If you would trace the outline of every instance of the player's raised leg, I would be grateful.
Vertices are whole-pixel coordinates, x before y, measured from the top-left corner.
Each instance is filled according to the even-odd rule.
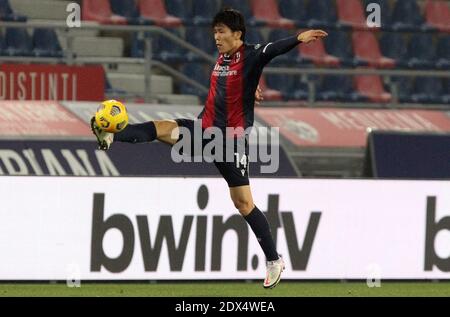
[[[98,126],[93,117],[91,120],[91,129],[96,137],[100,149],[108,150],[112,143],[115,141],[133,143],[138,143],[151,142],[157,139],[162,142],[172,145],[175,144],[178,139],[178,124],[173,120],[158,120],[135,124],[129,124],[124,130],[117,133],[110,133],[103,130]]]
[[[235,206],[250,226],[256,237],[266,257],[266,277],[263,286],[266,288],[273,288],[279,283],[282,271],[284,270],[285,265],[283,260],[277,252],[275,244],[272,237],[269,224],[265,216],[255,205],[252,198],[251,189],[249,185],[244,186],[230,187],[230,192],[231,198]]]

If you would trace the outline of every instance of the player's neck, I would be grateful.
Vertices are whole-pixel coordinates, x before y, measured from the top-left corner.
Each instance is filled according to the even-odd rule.
[[[234,48],[228,52],[224,54],[230,56],[237,52],[241,47],[243,45],[243,41],[239,40],[236,44]]]

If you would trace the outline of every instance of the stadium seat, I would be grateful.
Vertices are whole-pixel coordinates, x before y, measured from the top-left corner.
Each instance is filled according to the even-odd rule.
[[[442,103],[446,104],[450,104],[450,78],[443,78],[443,94],[441,95]]]
[[[364,12],[365,11],[362,6],[360,0],[337,0],[336,2],[339,21],[343,26],[349,27],[355,29],[363,30],[368,28],[366,22],[366,18]]]
[[[443,92],[442,81],[440,78],[426,77],[417,77],[415,81],[414,89],[412,93],[411,98],[412,102],[416,103],[435,104],[443,102],[442,98]]]
[[[403,68],[408,66],[408,57],[407,46],[404,40],[403,34],[399,33],[389,32],[384,32],[380,40],[380,47],[383,55],[394,60],[397,67],[401,67]]]
[[[123,16],[127,19],[127,23],[131,25],[149,25],[153,24],[152,20],[144,17],[140,16],[139,10],[137,4],[134,0],[110,0],[111,8],[113,13],[118,15]]]
[[[156,35],[152,34],[152,57],[157,60],[163,61],[169,63],[177,63],[189,61],[186,50],[171,40],[161,35]],[[144,57],[145,51],[145,44],[144,39],[139,37],[141,36],[137,32],[132,36],[131,51],[131,57]],[[168,29],[166,30],[181,38],[180,30],[175,29]]]
[[[436,52],[437,59],[436,64],[436,68],[441,69],[450,69],[450,35],[444,35],[439,39]]]
[[[13,56],[32,56],[32,42],[30,37],[28,34],[26,29],[18,28],[7,28],[5,35],[5,44],[4,55]]]
[[[265,75],[262,75],[260,79],[259,85],[262,90],[262,93],[264,100],[271,101],[279,101],[283,100],[283,96],[281,92],[281,91],[273,89],[272,88],[267,86]]]
[[[217,51],[213,37],[210,28],[202,27],[187,27],[185,32],[186,36],[186,41],[210,55],[215,55]],[[202,61],[200,62],[206,61],[202,58],[201,58],[196,54],[190,51],[187,55],[189,61]]]
[[[324,43],[321,39],[312,43],[306,44],[298,45],[298,50],[303,58],[311,60],[315,64],[319,66],[330,66],[332,67],[339,66],[340,62],[338,58],[334,56],[327,54],[324,47]]]
[[[117,15],[112,13],[110,3],[108,0],[83,0],[82,7],[82,20],[93,21],[98,22],[102,24],[127,24],[127,20],[125,17]]]
[[[352,35],[353,47],[355,55],[358,59],[363,60],[368,62],[370,66],[380,68],[391,68],[395,66],[395,62],[393,59],[382,56],[379,46],[378,42],[373,32],[367,31],[355,31]]]
[[[317,90],[316,99],[320,101],[359,102],[368,100],[366,99],[368,98],[354,91],[353,85],[353,81],[351,76],[339,75],[329,75],[323,77],[322,81]]]
[[[391,79],[391,87],[393,86],[396,88],[392,88],[391,91],[396,91],[397,97],[399,102],[402,103],[408,103],[412,102],[411,97],[411,96],[413,89],[413,79],[412,77],[402,76],[392,76]]]
[[[252,28],[247,28],[246,31],[245,41],[250,44],[262,44],[266,43],[266,42],[261,33],[259,28],[250,27]]]
[[[332,2],[328,0],[315,0],[313,1],[309,1],[306,10],[306,16],[307,26],[310,28],[328,28],[341,27],[337,22],[336,10]]]
[[[297,27],[302,28],[307,28],[306,15],[306,8],[304,0],[279,0],[278,5],[279,11],[282,16],[291,20],[295,23]]]
[[[429,31],[433,28],[425,24],[424,25],[424,20],[421,14],[419,6],[416,0],[397,0],[395,4],[392,15],[392,24],[393,30],[398,31],[416,32],[419,31]]]
[[[182,20],[183,25],[192,25],[193,21],[192,16],[193,7],[192,9],[192,1],[190,0],[165,0],[167,12],[171,15],[176,17]]]
[[[187,63],[182,66],[180,70],[183,74],[196,81],[200,84],[208,88],[209,84],[209,73],[203,64],[193,63]],[[180,82],[179,87],[180,93],[194,95],[199,96],[203,100],[207,97],[207,93],[201,91],[195,87],[184,82]]]
[[[0,32],[0,56],[4,55],[4,51],[6,47],[4,39],[2,34]]]
[[[392,96],[390,93],[386,92],[383,86],[382,81],[380,76],[376,75],[362,75],[360,76],[355,76],[354,81],[355,81],[356,89],[360,94],[368,98],[371,102],[386,103],[392,101]]]
[[[263,26],[266,24],[262,21],[259,21],[254,17],[250,8],[247,0],[223,0],[222,3],[222,7],[230,7],[235,9],[241,12],[243,15],[246,21],[247,26]]]
[[[54,30],[52,29],[36,28],[33,33],[32,42],[33,40],[33,54],[37,57],[62,57],[63,53],[56,34]]]
[[[412,36],[409,43],[408,50],[408,58],[409,56],[408,66],[411,68],[434,68],[436,63],[433,43],[433,39],[431,35],[426,33],[417,33]]]
[[[278,10],[278,3],[274,0],[250,0],[250,4],[253,12],[253,14],[256,20],[263,21],[266,25],[270,27],[285,28],[293,28],[295,25],[294,21],[285,18],[281,16]]]
[[[177,27],[182,25],[182,21],[178,18],[168,14],[166,10],[164,0],[139,0],[139,9],[141,16],[145,18],[150,19],[157,25],[163,27]]]
[[[17,14],[13,12],[9,3],[9,0],[0,0],[0,20],[6,21],[17,22],[23,22],[27,21],[27,17],[23,15]]]
[[[214,0],[194,0],[193,3],[193,24],[197,26],[210,26],[215,15],[220,9],[219,3]]]
[[[448,1],[445,1],[427,0],[425,7],[425,11],[426,21],[429,25],[433,26],[440,30],[444,32],[450,32],[450,10]]]
[[[341,65],[349,67],[362,66],[368,65],[368,63],[359,59],[354,57],[351,43],[347,33],[342,31],[330,31],[328,36],[324,42],[327,53],[338,58]]]
[[[279,91],[282,95],[285,100],[290,99],[291,95],[296,88],[294,76],[290,75],[280,74],[266,74],[265,76],[266,86],[272,89]]]
[[[365,0],[364,4],[366,9],[367,8],[369,4],[374,3],[380,5],[381,23],[381,30],[386,31],[391,31],[392,29],[391,16],[391,9],[388,0]],[[366,16],[367,16],[371,13],[370,12],[366,12]]]

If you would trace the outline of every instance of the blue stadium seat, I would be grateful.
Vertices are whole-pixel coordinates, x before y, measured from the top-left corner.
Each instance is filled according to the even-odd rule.
[[[265,22],[261,21],[257,21],[253,15],[248,2],[247,0],[223,0],[222,3],[222,7],[230,7],[239,11],[242,13],[246,21],[246,25],[249,26],[264,26]]]
[[[210,55],[216,55],[217,51],[214,39],[212,35],[211,29],[206,27],[187,27],[185,32],[186,36],[186,41]],[[196,54],[190,51],[187,56],[189,61],[194,61],[192,62],[199,61],[204,62],[205,60],[201,58]]]
[[[12,10],[9,3],[9,0],[0,0],[0,20],[6,21],[19,22],[23,22],[27,21],[27,17],[23,15],[15,14]]]
[[[0,32],[0,56],[4,55],[4,51],[6,47],[6,45],[2,34]]]
[[[32,56],[32,42],[30,37],[25,29],[19,28],[7,28],[5,36],[5,46],[4,55],[13,56]]]
[[[436,52],[437,61],[436,62],[436,68],[440,69],[444,69],[446,70],[450,69],[450,35],[444,35],[439,39]]]
[[[395,86],[395,88],[397,95],[398,101],[401,103],[407,103],[412,102],[411,100],[411,96],[413,89],[413,79],[412,77],[402,76],[392,76],[391,79],[391,85]],[[394,87],[390,90],[393,91]]]
[[[339,75],[330,75],[322,77],[322,81],[317,90],[316,99],[320,101],[328,101],[351,102],[358,102],[367,101],[368,99],[364,96],[356,92],[353,87],[353,80],[351,76]]]
[[[444,78],[443,81],[443,94],[441,95],[442,103],[446,104],[450,104],[450,78]]]
[[[366,9],[370,3],[375,3],[379,5],[380,6],[381,20],[381,29],[387,31],[393,30],[392,29],[391,14],[391,8],[390,8],[388,0],[365,0],[364,4]],[[370,14],[370,12],[366,12],[366,16]]]
[[[146,18],[140,16],[139,10],[134,0],[110,0],[111,8],[112,12],[118,15],[123,16],[127,19],[127,23],[131,25],[150,25],[154,23],[150,19]]]
[[[33,54],[37,57],[62,57],[63,53],[56,34],[54,30],[52,29],[36,28],[33,33],[32,42],[33,40]]]
[[[167,12],[171,15],[172,15],[181,19],[184,25],[192,25],[193,23],[193,5],[191,0],[165,0]]]
[[[327,28],[340,27],[339,23],[337,23],[337,16],[336,9],[334,5],[335,4],[328,0],[315,0],[313,1],[309,1],[306,10],[306,16],[307,26],[311,28]]]
[[[414,89],[411,98],[414,103],[423,103],[428,104],[432,103],[434,104],[442,102],[443,89],[442,85],[442,81],[440,78],[426,77],[421,78],[417,77],[415,81]]]
[[[280,14],[284,17],[295,21],[297,27],[304,28],[308,26],[306,20],[306,8],[304,0],[280,0],[278,5]]]
[[[273,89],[277,90],[281,92],[283,97],[285,100],[292,99],[293,99],[293,93],[296,89],[296,82],[295,77],[291,75],[277,74],[267,74],[266,76],[265,74],[267,86]]]
[[[420,12],[420,8],[416,0],[397,0],[395,4],[392,15],[392,26],[393,30],[398,31],[406,31],[410,32],[423,31],[430,31],[434,29],[434,28],[424,23],[424,19]]]
[[[395,60],[396,66],[400,68],[408,67],[408,55],[407,46],[401,33],[385,32],[382,36],[380,40],[380,47],[383,55],[390,58]]]
[[[334,56],[339,58],[341,65],[349,67],[363,66],[367,66],[368,63],[355,57],[353,52],[351,39],[349,37],[348,33],[341,31],[330,31],[328,36],[324,42],[327,53]]]
[[[201,84],[207,88],[208,88],[209,84],[209,77],[210,73],[208,72],[206,67],[204,64],[192,63],[186,63],[181,67],[180,71],[187,76]],[[207,94],[188,84],[180,81],[179,85],[179,89],[180,93],[184,94],[188,94],[195,95],[199,96],[202,101],[204,101],[207,95]]]
[[[184,62],[188,61],[187,53],[186,50],[174,42],[164,36],[152,34],[152,56],[154,59],[169,63],[177,63]],[[145,43],[143,38],[140,38],[138,33],[136,33],[132,36],[131,51],[131,57],[144,57],[145,51]],[[175,29],[165,29],[176,36],[181,37],[180,31]]]
[[[192,2],[193,6],[193,24],[197,26],[210,26],[215,15],[220,9],[218,1],[214,0],[196,0]]]
[[[262,44],[266,43],[266,41],[262,35],[259,28],[258,28],[251,27],[246,29],[245,41],[250,44]]]
[[[409,43],[408,50],[408,58],[409,56],[408,66],[411,68],[434,68],[435,64],[436,57],[434,52],[433,39],[431,35],[426,33],[417,33],[412,36]]]
[[[287,97],[291,100],[308,100],[309,96],[309,88],[307,83],[301,81],[301,76],[297,76],[293,78],[295,79],[294,85],[293,92],[289,93],[287,93]]]

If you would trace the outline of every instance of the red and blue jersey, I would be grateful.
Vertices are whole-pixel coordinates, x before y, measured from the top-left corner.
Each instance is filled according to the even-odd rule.
[[[286,53],[300,43],[297,39],[297,35],[278,41],[262,45],[260,44],[252,45],[244,43],[233,55],[220,54],[213,69],[210,79],[210,87],[205,106],[199,117],[202,121],[203,130],[209,127],[217,127],[224,130],[228,127],[245,129],[252,126],[254,121],[254,114],[255,94],[264,66],[277,56]]]

